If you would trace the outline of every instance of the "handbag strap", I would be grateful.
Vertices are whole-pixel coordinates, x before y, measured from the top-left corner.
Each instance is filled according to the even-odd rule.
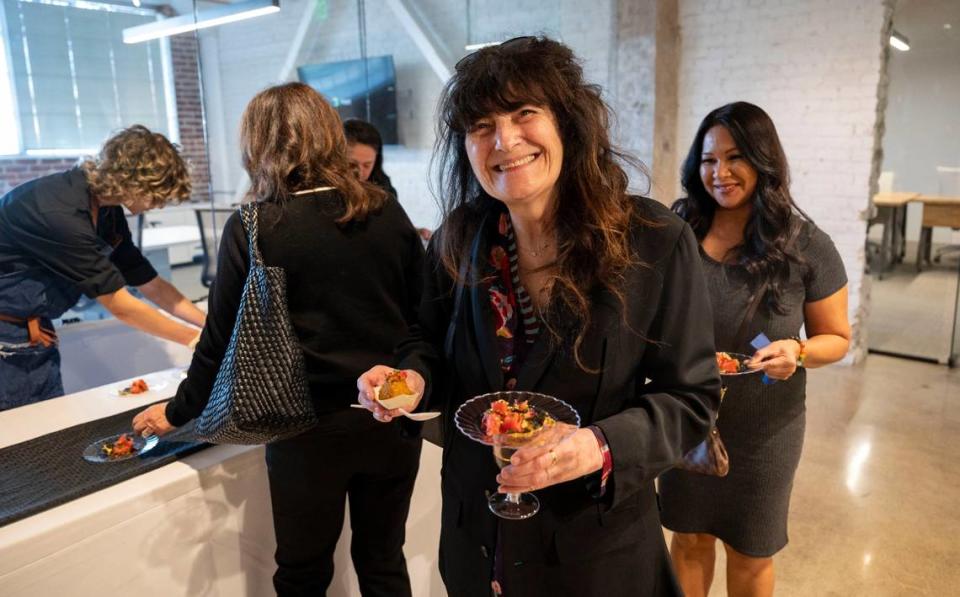
[[[465,292],[465,284],[468,267],[471,262],[475,261],[483,231],[485,227],[487,216],[484,216],[472,242],[470,252],[466,258],[461,261],[459,270],[454,299],[454,307],[448,327],[444,347],[444,353],[447,361],[452,360],[454,335],[461,308],[463,296]]]
[[[247,233],[249,257],[251,266],[263,266],[263,261],[258,244],[258,210],[259,204],[255,202],[241,206],[241,218]]]
[[[745,336],[750,325],[769,286],[769,282],[764,281],[751,298],[747,309],[736,334],[733,346],[734,350],[738,350],[745,339]]]
[[[744,340],[749,327],[765,295],[769,288],[770,284],[768,279],[763,282],[751,298],[742,321],[735,336],[735,340],[733,345],[735,350],[739,350]],[[799,234],[801,226],[799,223],[792,224],[788,240],[784,247],[785,253],[791,250]]]

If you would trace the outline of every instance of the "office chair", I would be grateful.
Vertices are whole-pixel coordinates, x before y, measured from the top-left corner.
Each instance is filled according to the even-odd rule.
[[[942,196],[949,196],[956,197],[960,196],[960,166],[937,166],[938,182],[938,194]],[[940,263],[942,256],[953,253],[960,253],[960,244],[950,244],[941,247],[934,253],[933,260],[936,263]],[[956,228],[950,229],[954,232],[960,229]]]
[[[875,225],[885,225],[885,220],[880,208],[871,202],[867,220],[867,236],[865,249],[866,257],[866,273],[870,274],[880,260],[881,255],[881,243],[869,238],[870,229]],[[889,193],[893,191],[893,184],[895,173],[891,171],[882,171],[878,179],[878,193]],[[899,261],[900,253],[900,247],[893,247],[891,251],[891,264]],[[883,264],[877,268],[880,279],[884,276]]]
[[[218,250],[222,231],[229,216],[236,211],[236,208],[222,207],[215,207],[210,205],[198,206],[194,207],[200,234],[202,253],[201,282],[208,289],[216,276]]]

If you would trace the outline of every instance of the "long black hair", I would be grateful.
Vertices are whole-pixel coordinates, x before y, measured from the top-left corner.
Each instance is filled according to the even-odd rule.
[[[348,144],[362,144],[374,148],[376,153],[376,159],[368,181],[378,186],[396,197],[397,194],[391,183],[391,178],[383,171],[383,144],[381,135],[374,125],[361,119],[349,119],[344,122],[344,131]]]
[[[751,274],[751,290],[756,291],[765,282],[769,283],[766,299],[767,308],[782,315],[785,310],[782,299],[783,288],[789,278],[790,262],[802,262],[790,239],[797,234],[792,227],[801,225],[797,217],[810,221],[809,217],[797,206],[789,191],[790,180],[788,163],[774,124],[768,114],[758,106],[745,102],[733,102],[711,111],[701,123],[681,169],[681,182],[688,196],[675,202],[673,209],[691,225],[698,239],[702,240],[710,229],[717,203],[703,186],[700,171],[704,137],[713,126],[722,126],[729,132],[741,154],[757,172],[757,183],[751,200],[752,212],[745,226],[742,244],[734,248],[737,263]]]

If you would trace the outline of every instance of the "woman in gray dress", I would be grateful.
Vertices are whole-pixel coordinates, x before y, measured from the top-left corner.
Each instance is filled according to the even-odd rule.
[[[831,240],[797,206],[790,195],[788,165],[773,122],[760,107],[738,101],[713,110],[701,123],[682,169],[682,183],[688,195],[673,207],[691,225],[698,239],[713,310],[717,350],[753,354],[750,366],[766,374],[731,377],[717,423],[730,457],[730,474],[723,478],[672,470],[660,477],[663,524],[674,532],[670,553],[680,582],[687,596],[707,595],[713,577],[716,539],[721,539],[727,554],[727,588],[729,596],[773,595],[773,556],[787,544],[787,516],[794,475],[801,454],[805,423],[805,369],[826,365],[842,358],[847,353],[851,331],[847,315],[847,280],[841,259]],[[762,291],[763,298],[744,332],[737,334],[754,295]],[[749,342],[762,331],[773,342],[754,353]],[[798,336],[803,325],[807,339]]]

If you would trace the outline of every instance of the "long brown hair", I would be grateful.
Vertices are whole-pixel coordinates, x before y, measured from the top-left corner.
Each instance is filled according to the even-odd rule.
[[[590,371],[578,352],[590,322],[590,293],[599,286],[614,295],[625,306],[624,275],[629,267],[639,264],[631,247],[630,228],[641,221],[635,200],[627,194],[628,177],[621,163],[640,166],[635,159],[615,149],[609,138],[610,109],[601,97],[600,87],[586,82],[578,60],[568,46],[544,37],[523,37],[482,49],[462,59],[441,94],[435,158],[444,220],[439,240],[440,257],[447,271],[457,277],[462,259],[469,259],[469,246],[485,214],[499,203],[484,192],[472,170],[465,148],[465,136],[473,123],[491,114],[512,112],[526,103],[549,107],[554,114],[565,151],[557,188],[558,202],[552,215],[558,243],[550,303],[542,317],[554,340],[570,348],[579,367]]]
[[[94,197],[112,204],[122,204],[130,208],[152,209],[189,199],[191,191],[191,184],[188,168],[179,151],[179,147],[171,142],[162,134],[153,132],[141,125],[135,125],[117,132],[105,142],[96,158],[82,160],[80,167],[85,174],[90,190]]]
[[[365,219],[370,212],[378,210],[386,200],[386,194],[373,185],[359,182],[349,166],[346,141],[339,115],[321,95],[307,85],[295,82],[271,87],[257,94],[248,104],[241,119],[240,136],[243,165],[251,180],[250,195],[258,201],[285,201],[296,192],[322,186],[333,186],[341,193],[345,206],[344,214],[336,221],[340,224]]]

